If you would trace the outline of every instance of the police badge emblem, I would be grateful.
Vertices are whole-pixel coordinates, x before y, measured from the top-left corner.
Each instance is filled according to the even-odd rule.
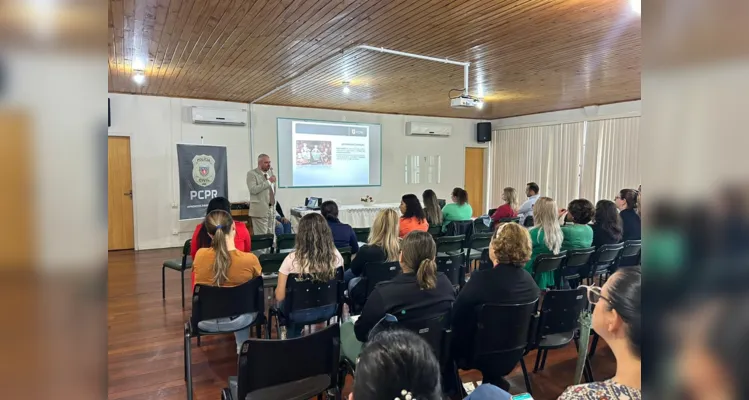
[[[209,155],[197,155],[192,159],[193,167],[192,175],[194,182],[201,186],[206,187],[212,184],[215,178],[215,159]]]

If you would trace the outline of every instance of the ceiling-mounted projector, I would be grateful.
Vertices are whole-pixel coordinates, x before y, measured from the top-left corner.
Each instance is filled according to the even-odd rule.
[[[451,98],[450,105],[454,108],[476,108],[481,100],[474,97],[466,95],[462,95],[457,97]]]

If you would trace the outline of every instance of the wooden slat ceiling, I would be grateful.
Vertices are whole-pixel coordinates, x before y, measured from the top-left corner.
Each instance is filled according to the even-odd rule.
[[[497,118],[629,100],[640,98],[640,17],[632,12],[627,0],[269,0],[109,0],[109,91],[115,92],[212,99],[267,104],[420,115],[475,118]],[[353,48],[363,44],[470,63],[470,94],[486,96],[483,110],[450,108],[447,91],[464,86],[462,67]],[[131,80],[134,69],[145,69],[147,82],[140,87]],[[351,93],[343,95],[342,81],[351,81]]]

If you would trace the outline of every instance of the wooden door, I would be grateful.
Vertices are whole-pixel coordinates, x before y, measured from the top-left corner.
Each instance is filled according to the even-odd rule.
[[[465,150],[465,176],[464,180],[469,202],[472,208],[474,217],[482,215],[486,210],[482,209],[485,207],[484,189],[485,175],[484,158],[485,148],[477,148],[467,147]]]
[[[109,136],[108,142],[108,250],[134,249],[133,205],[130,148],[130,137],[117,137]]]
[[[0,198],[0,206],[7,214],[6,224],[11,223],[4,229],[0,230],[0,253],[4,259],[0,263],[0,270],[9,271],[31,268],[37,260],[35,256],[39,250],[34,250],[38,229],[42,227],[37,219],[39,213],[35,211],[38,206],[34,194],[34,161],[32,149],[33,125],[29,116],[19,110],[6,110],[0,109],[0,158],[8,168],[3,177],[3,193],[8,193]]]

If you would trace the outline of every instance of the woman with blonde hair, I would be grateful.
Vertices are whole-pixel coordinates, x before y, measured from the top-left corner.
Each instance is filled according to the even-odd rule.
[[[262,270],[258,259],[253,253],[246,253],[238,250],[235,243],[237,232],[235,224],[231,216],[226,210],[216,209],[206,215],[203,225],[211,241],[209,247],[198,249],[193,264],[196,285],[202,285],[228,287],[238,286],[260,275]],[[251,314],[245,314],[239,316],[201,322],[200,328],[207,331],[231,331],[233,326],[238,327],[245,326],[252,322],[257,315]],[[238,354],[242,343],[249,338],[249,329],[235,332]]]
[[[453,350],[457,360],[468,358],[472,349],[477,323],[476,307],[485,304],[511,304],[528,303],[538,298],[540,291],[533,278],[523,267],[531,257],[532,251],[531,239],[527,229],[516,223],[507,223],[499,226],[490,244],[489,253],[493,268],[485,270],[474,271],[471,277],[459,294],[453,308]]]
[[[356,256],[351,262],[350,267],[344,274],[344,279],[348,288],[352,299],[356,300],[358,296],[353,289],[360,280],[360,276],[366,264],[372,262],[394,262],[398,260],[400,250],[399,235],[399,220],[398,215],[394,209],[383,209],[377,213],[369,234],[368,242],[360,248]]]
[[[491,219],[494,223],[500,222],[500,220],[508,218],[513,218],[517,217],[519,204],[518,206],[517,194],[515,189],[511,187],[507,187],[503,189],[502,199],[504,202],[504,204],[498,207],[494,213],[492,214]]]
[[[277,301],[282,302],[285,298],[288,275],[297,274],[317,282],[327,282],[335,278],[336,269],[343,266],[343,259],[340,253],[335,247],[330,229],[324,217],[316,213],[311,213],[304,216],[300,221],[297,231],[294,250],[284,260],[279,270],[278,279],[275,295]],[[317,320],[328,315],[332,318],[336,311],[336,305],[328,305],[316,308],[298,311],[288,315],[284,311],[283,303],[281,309],[288,321],[288,338],[300,336],[303,326],[309,321]]]
[[[563,240],[563,235],[559,221],[559,217],[557,204],[552,198],[546,197],[540,197],[533,207],[534,226],[529,232],[532,244],[532,254],[530,260],[526,263],[525,268],[529,273],[533,274],[532,266],[536,257],[541,254],[557,254],[560,252]],[[555,284],[555,276],[554,271],[549,271],[533,276],[540,289],[544,289]]]

